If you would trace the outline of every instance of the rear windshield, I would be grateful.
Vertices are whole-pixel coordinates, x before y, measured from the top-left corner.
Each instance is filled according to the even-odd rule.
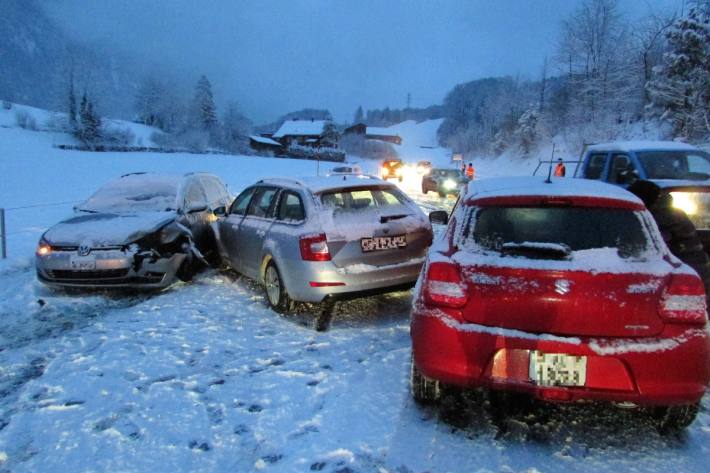
[[[645,152],[637,152],[637,156],[643,167],[649,179],[674,179],[701,180],[710,179],[710,155],[701,151],[649,151]]]
[[[621,209],[567,207],[486,207],[478,210],[473,224],[472,233],[474,241],[483,248],[499,251],[507,244],[529,244],[532,248],[537,244],[557,244],[574,251],[605,248],[617,248],[621,257],[639,257],[649,246],[640,215],[633,211]]]
[[[406,204],[406,199],[398,189],[387,189],[369,188],[367,189],[348,189],[339,191],[322,193],[321,198],[322,203],[327,207],[333,208],[337,210],[355,210],[379,207],[385,207]]]

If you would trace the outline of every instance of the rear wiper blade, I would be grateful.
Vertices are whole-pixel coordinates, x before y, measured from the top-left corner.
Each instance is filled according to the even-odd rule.
[[[503,244],[500,249],[502,254],[518,255],[535,259],[567,259],[571,254],[570,246],[560,243],[529,242],[515,243],[509,242]]]
[[[380,219],[380,223],[385,223],[392,220],[396,220],[408,217],[411,214],[396,214],[398,215],[393,215],[381,216]]]

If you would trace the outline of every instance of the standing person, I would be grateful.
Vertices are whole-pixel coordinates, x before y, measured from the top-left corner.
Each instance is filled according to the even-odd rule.
[[[461,172],[465,174],[466,172],[466,163],[462,161],[461,170]]]
[[[681,210],[673,207],[673,198],[669,192],[663,190],[656,184],[650,181],[642,180],[637,180],[627,189],[643,201],[656,222],[663,238],[672,254],[695,270],[703,281],[706,291],[706,298],[710,291],[710,259],[706,253],[694,225],[685,213]]]
[[[556,166],[555,165],[554,176],[557,177],[565,177],[566,171],[565,165],[564,164],[561,158],[558,158],[558,162]]]
[[[475,170],[472,164],[473,163],[469,163],[467,168],[466,169],[465,174],[468,180],[470,181],[474,179],[475,175]]]

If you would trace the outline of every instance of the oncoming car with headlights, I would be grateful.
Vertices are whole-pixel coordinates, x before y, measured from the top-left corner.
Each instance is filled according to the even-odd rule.
[[[383,162],[380,171],[380,175],[382,179],[386,180],[391,178],[395,178],[402,182],[404,177],[404,163],[399,159],[388,159]]]
[[[49,228],[41,237],[36,253],[36,270],[39,281],[54,288],[136,288],[157,289],[167,287],[178,279],[189,280],[201,262],[217,263],[219,258],[212,226],[216,220],[213,210],[227,206],[231,197],[219,177],[204,173],[192,173],[182,176],[136,173],[125,175],[104,185],[88,199],[74,208],[74,215]]]
[[[458,195],[460,189],[467,181],[462,171],[457,169],[440,168],[436,168],[431,170],[428,175],[423,176],[422,181],[422,193],[426,194],[431,191],[437,192],[442,197],[451,194]]]
[[[582,160],[580,177],[604,181],[626,187],[639,179],[651,181],[672,195],[674,206],[684,211],[694,224],[705,247],[706,251],[710,251],[710,154],[693,146],[684,143],[663,141],[636,141],[603,143],[589,146],[585,149]]]

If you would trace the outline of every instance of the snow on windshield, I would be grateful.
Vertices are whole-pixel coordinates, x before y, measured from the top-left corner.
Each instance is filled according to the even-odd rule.
[[[176,208],[176,200],[180,179],[172,176],[140,175],[129,175],[112,181],[104,185],[85,202],[79,206],[79,210],[94,212],[123,213],[159,211],[163,211]]]

